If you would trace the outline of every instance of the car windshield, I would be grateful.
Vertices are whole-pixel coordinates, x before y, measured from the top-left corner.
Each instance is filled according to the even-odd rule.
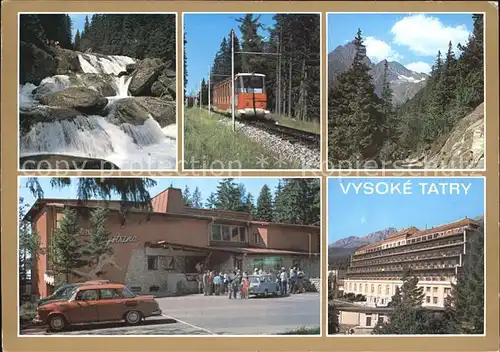
[[[123,289],[123,297],[126,298],[132,298],[136,297],[136,294],[132,292],[129,288],[125,286]]]
[[[241,81],[240,79],[238,90],[244,93],[264,93],[264,77],[262,76],[241,76]]]
[[[249,279],[250,282],[253,283],[260,283],[259,277],[255,276],[251,276]]]
[[[73,290],[74,286],[72,285],[64,285],[55,290],[54,293],[49,297],[61,297],[66,295]]]

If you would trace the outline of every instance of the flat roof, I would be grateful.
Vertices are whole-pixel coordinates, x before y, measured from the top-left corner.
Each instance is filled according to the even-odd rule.
[[[25,215],[24,219],[29,219],[35,217],[36,214],[42,210],[45,205],[57,207],[71,206],[85,208],[97,208],[99,205],[88,204],[89,202],[94,203],[99,203],[101,202],[108,205],[108,209],[112,211],[120,211],[120,206],[123,204],[132,206],[136,203],[128,201],[126,202],[116,201],[98,200],[80,201],[77,199],[67,199],[46,198],[42,199],[37,199]],[[299,228],[315,230],[320,230],[319,226],[293,224],[267,222],[242,219],[230,219],[222,217],[181,213],[170,213],[150,211],[138,208],[132,208],[128,210],[130,213],[134,213],[148,215],[154,215],[180,217],[198,219],[213,221],[222,220],[244,224],[248,224],[274,226],[285,227]],[[64,202],[73,202],[78,203],[75,205],[71,204],[67,204]]]
[[[254,73],[237,73],[239,74],[235,74],[235,76],[256,76],[265,77],[265,75],[264,74]]]

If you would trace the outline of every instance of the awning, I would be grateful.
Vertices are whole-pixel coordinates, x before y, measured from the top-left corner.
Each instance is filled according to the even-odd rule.
[[[304,252],[285,250],[276,249],[264,248],[244,248],[246,249],[242,249],[248,254],[281,254],[298,255],[302,255],[309,256],[307,255],[315,256],[320,254],[318,253],[308,252]]]

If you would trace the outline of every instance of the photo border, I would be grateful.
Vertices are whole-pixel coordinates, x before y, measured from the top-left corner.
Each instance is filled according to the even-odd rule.
[[[323,102],[323,81],[324,43],[323,22],[324,14],[320,11],[266,11],[252,11],[251,13],[255,15],[266,14],[294,14],[298,15],[302,14],[307,15],[319,15],[320,21],[320,106],[320,160],[319,167],[315,169],[230,169],[186,169],[184,163],[184,114],[186,106],[184,101],[185,97],[182,97],[182,111],[181,118],[183,122],[182,139],[183,142],[181,159],[179,163],[182,171],[191,172],[201,172],[205,173],[226,171],[224,172],[261,172],[262,174],[288,172],[300,172],[304,173],[311,172],[318,173],[322,171],[323,167],[323,158],[324,154],[323,145],[325,138],[323,134],[323,127],[325,123],[323,117],[324,113]],[[182,39],[184,35],[184,17],[187,15],[239,15],[243,12],[236,12],[232,11],[228,12],[194,12],[184,11],[182,14]],[[182,50],[182,77],[184,77],[184,50]],[[189,53],[185,53],[188,57]],[[184,88],[182,92],[184,95]]]
[[[323,336],[324,325],[323,322],[323,295],[322,293],[324,277],[323,268],[323,240],[324,234],[322,221],[319,227],[320,237],[320,254],[319,258],[320,286],[317,293],[319,293],[319,323],[320,333],[316,335],[268,335],[264,334],[252,335],[236,335],[226,334],[222,335],[218,334],[212,335],[150,335],[95,335],[89,334],[67,335],[59,335],[55,334],[49,335],[25,335],[20,333],[20,324],[17,324],[17,338],[24,339],[32,338],[36,339],[41,338],[66,338],[70,337],[87,338],[118,338],[151,338],[192,338],[196,339],[224,337],[229,338],[253,338],[257,337],[274,338],[317,338]],[[247,178],[254,179],[283,179],[283,177],[277,176],[242,176],[234,179],[236,183],[239,179],[243,179]],[[319,176],[310,176],[306,177],[298,176],[292,176],[287,178],[301,179],[305,178],[314,179],[318,179],[320,183],[320,194],[322,194],[323,186],[322,178]],[[20,197],[21,179],[28,179],[28,176],[17,176],[17,200]],[[223,179],[223,177],[217,176],[196,176],[189,179],[203,179],[207,178],[214,179]],[[157,176],[156,179],[185,179],[181,176]],[[18,317],[20,314],[19,294],[17,294],[16,308]],[[135,176],[110,176],[109,178],[121,179],[122,178],[135,178]],[[322,195],[320,198],[320,220],[322,216],[323,202]],[[19,291],[19,265],[16,269],[17,285]],[[19,258],[19,234],[16,239],[17,255]],[[71,178],[90,178],[90,176],[68,176]],[[39,176],[39,179],[49,179],[53,176]],[[162,313],[162,317],[176,319]],[[19,229],[19,215],[16,222]],[[181,323],[187,323],[183,321],[177,320]],[[155,197],[150,193],[151,198]]]
[[[484,40],[483,45],[483,55],[484,59],[483,74],[483,131],[484,138],[483,143],[483,155],[484,164],[483,168],[456,169],[444,168],[437,169],[425,168],[418,169],[414,168],[386,169],[377,169],[380,171],[382,170],[391,172],[394,171],[415,171],[417,170],[431,172],[435,171],[456,172],[485,172],[487,156],[486,152],[487,130],[487,120],[486,115],[487,107],[486,103],[487,89],[486,61],[487,53],[486,46],[488,40]],[[354,15],[355,14],[367,15],[371,14],[376,15],[395,15],[399,14],[414,15],[418,14],[431,15],[442,14],[440,15],[479,14],[483,14],[483,32],[484,38],[486,38],[487,20],[487,11],[473,11],[463,12],[459,11],[447,12],[425,11],[412,13],[408,12],[395,11],[393,12],[367,12],[326,12],[326,28],[325,32],[327,51],[327,56],[335,48],[328,48],[328,26],[330,16]],[[327,123],[326,130],[326,138],[328,138],[328,90],[329,92],[328,61],[325,69],[326,75],[327,87],[325,92],[326,96],[326,119]],[[326,157],[326,166],[328,172],[335,171],[353,171],[357,172],[361,171],[365,171],[368,169],[334,169],[329,167],[328,154],[328,146],[327,144]]]
[[[183,82],[183,79],[179,79],[178,68],[179,52],[178,38],[179,26],[179,16],[178,12],[139,12],[107,11],[97,11],[92,14],[104,14],[115,15],[136,14],[145,15],[149,14],[164,15],[175,15],[175,27],[176,69],[176,87]],[[85,14],[89,12],[73,11],[35,11],[21,11],[17,13],[17,40],[20,44],[20,19],[21,15],[30,14],[64,14],[68,15],[77,14]],[[179,163],[179,150],[178,136],[176,136],[175,145],[175,153],[176,157],[174,169],[121,169],[118,171],[127,173],[128,172],[148,171],[157,172],[163,171],[170,172],[177,171]],[[20,84],[18,81],[17,90],[17,98],[16,102],[18,111],[17,116],[17,152],[20,156],[20,149],[21,145],[20,140],[21,130],[19,114],[19,96]],[[42,170],[38,169],[33,170],[20,168],[20,160],[18,160],[17,169],[18,172],[35,172],[39,171],[48,172],[64,172],[67,170],[53,169],[46,169]],[[179,127],[178,98],[176,93],[175,104],[176,102],[176,129],[178,130]],[[17,55],[19,59],[17,61],[17,77],[19,77],[20,67],[20,45],[17,45]],[[72,157],[72,155],[66,154],[60,154],[67,157]],[[77,170],[84,172],[88,170]]]
[[[483,212],[485,231],[483,235],[484,241],[484,251],[483,255],[484,259],[484,307],[483,305],[484,313],[483,334],[420,334],[416,335],[406,334],[376,335],[368,334],[349,335],[329,334],[327,330],[326,336],[329,338],[374,338],[378,339],[383,338],[430,338],[435,339],[445,337],[461,338],[480,337],[486,337],[487,309],[487,299],[486,294],[488,285],[486,280],[487,274],[487,236],[488,232],[486,224],[487,212],[487,197],[486,176],[436,176],[432,177],[418,176],[375,176],[369,177],[347,176],[334,176],[332,177],[327,177],[326,187],[327,195],[328,195],[330,180],[353,179],[359,180],[368,179],[377,179],[384,180],[399,179],[403,180],[408,179],[427,179],[431,178],[436,179],[481,179],[483,184],[482,190],[483,194]],[[326,213],[328,214],[330,207],[329,199],[326,200]],[[328,239],[329,231],[329,222],[326,225],[326,236]],[[326,299],[328,302],[328,292],[329,288],[327,288],[327,294]],[[328,263],[326,273],[328,278]],[[441,226],[445,223],[434,226]]]
[[[331,340],[325,336],[308,339],[274,339],[257,337],[253,338],[227,339],[223,337],[208,340],[200,339],[183,339],[181,343],[176,340],[139,338],[133,339],[110,338],[106,340],[95,336],[90,347],[85,343],[90,340],[80,339],[76,336],[64,339],[18,339],[12,324],[3,324],[3,336],[4,346],[7,351],[45,351],[62,350],[85,351],[90,348],[96,351],[144,351],[164,351],[166,346],[173,350],[206,351],[281,351],[298,350],[381,351],[494,351],[499,349],[499,273],[495,271],[498,266],[499,250],[499,174],[498,155],[499,151],[498,52],[498,6],[496,2],[478,1],[443,1],[439,2],[419,1],[398,2],[394,1],[267,1],[257,2],[261,11],[278,12],[285,10],[305,12],[313,8],[323,13],[322,28],[326,28],[324,14],[329,11],[342,12],[364,12],[369,11],[396,12],[404,10],[408,12],[486,12],[489,21],[485,33],[488,46],[486,64],[489,73],[486,80],[488,102],[486,116],[490,131],[486,140],[487,157],[485,172],[470,170],[460,173],[445,170],[433,171],[418,169],[386,171],[382,170],[344,170],[326,171],[324,160],[321,174],[323,180],[327,176],[343,176],[354,175],[367,177],[397,175],[405,178],[409,175],[434,176],[485,175],[488,198],[487,203],[489,217],[486,221],[489,245],[487,259],[489,287],[486,296],[489,307],[486,337],[470,337],[462,339],[447,337],[431,340],[419,337],[404,338],[396,337],[389,339],[390,347],[385,343],[373,343],[368,340],[353,337],[346,342],[342,339]],[[17,153],[11,152],[17,125],[17,93],[18,78],[15,73],[17,65],[17,39],[12,35],[17,29],[17,12],[50,12],[63,10],[67,12],[112,12],[119,6],[128,11],[134,12],[175,11],[179,17],[182,11],[212,12],[217,11],[246,12],[255,6],[243,1],[162,1],[140,2],[111,0],[85,2],[72,0],[63,2],[59,0],[45,1],[25,0],[12,0],[3,4],[2,10],[2,103],[1,139],[2,151],[2,206],[1,219],[3,227],[2,248],[3,303],[2,310],[4,321],[12,322],[18,319],[14,305],[16,292],[15,283],[10,267],[19,265],[15,255],[16,239],[11,235],[17,233],[16,223],[18,200],[12,186],[17,183],[17,176],[73,176],[106,177],[116,175],[122,176],[151,177],[180,175],[184,177],[205,175],[199,172],[169,171],[126,172],[98,170],[24,171],[16,171],[19,164]],[[211,175],[223,177],[237,177],[262,176],[262,172],[256,171],[235,174],[225,171],[210,171]],[[283,170],[275,175],[281,177],[319,175],[314,173]],[[323,249],[328,244],[324,231],[326,216],[323,201],[322,206],[322,221]],[[323,112],[322,147],[326,148],[326,114]],[[325,105],[326,80],[323,79],[322,98]],[[326,270],[326,256],[323,254],[323,277]],[[183,145],[182,136],[177,135],[178,147]],[[327,190],[323,186],[322,195],[325,200]],[[182,121],[177,120],[178,130],[182,127]],[[177,88],[183,90],[182,84],[178,84]],[[323,49],[326,49],[323,35]],[[177,75],[182,74],[179,67]],[[323,315],[323,327],[326,320]],[[178,38],[178,49],[181,44]]]

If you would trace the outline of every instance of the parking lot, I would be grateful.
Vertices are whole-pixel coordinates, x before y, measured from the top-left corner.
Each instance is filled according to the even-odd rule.
[[[164,315],[157,318],[149,318],[143,324],[133,327],[115,323],[80,327],[76,327],[59,334],[70,335],[214,335],[218,334],[235,335],[273,335],[283,333],[303,327],[318,327],[320,323],[320,293],[305,293],[286,297],[255,298],[231,300],[226,296],[212,296],[194,295],[178,297],[161,298],[157,299]],[[28,329],[22,331],[21,334],[39,335],[48,334],[44,329]]]

